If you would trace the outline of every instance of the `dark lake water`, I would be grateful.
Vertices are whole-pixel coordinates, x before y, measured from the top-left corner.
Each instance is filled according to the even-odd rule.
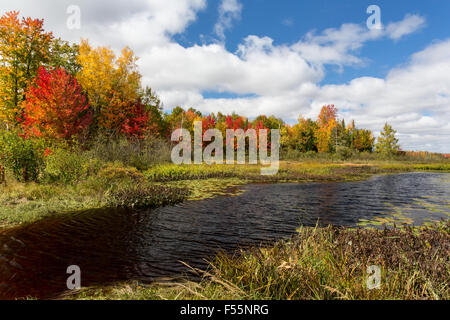
[[[383,223],[404,222],[420,225],[450,217],[450,174],[428,173],[410,173],[375,177],[367,181],[343,183],[273,184],[249,185],[235,188],[236,196],[220,196],[213,199],[190,201],[179,205],[144,211],[113,209],[78,212],[73,214],[50,218],[28,225],[4,231],[0,235],[0,298],[16,298],[30,296],[45,298],[66,291],[67,266],[78,265],[81,269],[82,286],[91,286],[126,280],[139,280],[147,282],[163,277],[174,277],[186,272],[186,268],[180,261],[199,268],[206,268],[205,259],[210,259],[220,250],[232,251],[240,247],[268,243],[292,236],[300,225],[326,225],[353,226],[364,225],[379,226]]]

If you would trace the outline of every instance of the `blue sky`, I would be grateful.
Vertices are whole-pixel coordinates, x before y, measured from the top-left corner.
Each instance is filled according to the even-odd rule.
[[[188,108],[193,107],[205,113],[221,111],[227,113],[236,112],[250,118],[262,114],[279,116],[289,123],[295,123],[299,116],[315,118],[324,104],[335,104],[339,110],[339,117],[356,121],[357,126],[370,129],[377,135],[387,120],[397,130],[401,145],[405,149],[450,152],[450,2],[443,0],[397,0],[393,1],[327,0],[307,1],[291,0],[79,0],[0,0],[2,10],[19,10],[25,16],[44,18],[46,28],[65,39],[75,42],[87,37],[93,45],[108,45],[118,52],[125,46],[129,46],[140,58],[139,63],[143,84],[150,86],[158,92],[167,111],[178,105]],[[366,23],[370,15],[366,12],[369,5],[378,5],[381,11],[382,30],[368,30]],[[71,27],[66,23],[73,15],[66,10],[75,4],[79,10],[80,29]]]
[[[407,0],[368,1],[352,0],[323,0],[309,1],[287,0],[244,0],[241,16],[226,33],[226,48],[230,51],[236,51],[238,46],[247,35],[269,36],[273,39],[275,44],[292,44],[302,39],[306,33],[315,30],[319,32],[328,28],[337,28],[344,23],[354,23],[364,26],[369,16],[366,11],[369,5],[375,4],[380,7],[382,21],[394,21],[402,19],[407,14],[417,14],[426,18],[426,27],[413,35],[406,37],[400,41],[394,42],[386,39],[371,43],[361,49],[360,54],[367,59],[367,63],[363,66],[347,68],[341,73],[338,68],[329,67],[330,72],[324,80],[322,84],[347,82],[363,74],[368,76],[385,77],[391,68],[405,63],[412,53],[422,50],[434,40],[444,39],[450,36],[450,1],[440,0]],[[175,37],[178,42],[187,46],[215,40],[214,27],[218,18],[218,8],[221,1],[210,1],[207,8],[198,14],[198,20],[188,27],[184,33]]]

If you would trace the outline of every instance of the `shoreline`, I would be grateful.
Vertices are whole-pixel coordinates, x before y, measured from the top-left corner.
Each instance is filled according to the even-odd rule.
[[[334,242],[327,238],[332,232],[339,239],[341,233],[351,238],[354,232],[362,232],[362,236],[373,242],[385,242],[392,238],[403,239],[403,233],[409,234],[402,243],[405,248],[395,253],[400,259],[405,254],[413,254],[416,247],[410,248],[406,245],[413,240],[421,245],[425,255],[431,254],[428,250],[430,244],[435,252],[449,252],[450,219],[446,220],[433,226],[413,227],[400,232],[398,228],[391,228],[387,231],[356,227],[339,228],[331,226],[300,227],[298,233],[285,240],[277,241],[264,247],[253,246],[232,253],[216,255],[206,271],[196,270],[202,275],[199,280],[194,282],[185,277],[177,278],[170,282],[145,284],[134,281],[105,284],[96,287],[84,288],[78,292],[65,292],[54,299],[158,299],[162,297],[169,299],[230,299],[315,299],[314,294],[303,292],[300,296],[293,291],[288,294],[277,292],[268,292],[261,296],[261,292],[253,291],[246,287],[256,288],[261,279],[251,279],[253,268],[267,268],[266,261],[273,261],[265,281],[269,283],[273,277],[281,277],[279,281],[285,281],[282,274],[298,267],[292,260],[301,255],[305,245],[311,242],[314,248],[297,263],[302,265],[300,272],[318,265],[330,265],[329,257],[337,250]],[[248,172],[240,171],[241,167],[230,167],[233,171],[221,171],[220,168],[198,167],[195,180],[176,180],[188,177],[183,169],[171,177],[172,181],[160,182],[153,181],[148,185],[154,193],[160,190],[166,190],[166,195],[174,190],[192,190],[181,197],[176,198],[176,202],[201,200],[221,195],[237,195],[245,190],[245,185],[253,184],[288,183],[335,183],[364,181],[380,176],[402,174],[415,172],[442,173],[450,173],[449,170],[418,171],[413,165],[403,167],[403,170],[384,169],[372,164],[364,165],[328,163],[319,165],[308,163],[283,163],[283,169],[278,177],[253,179],[252,172],[259,169],[253,166]],[[361,278],[367,275],[356,260],[350,271],[360,267],[358,277],[341,279],[344,283],[337,283],[339,294],[324,290],[323,285],[315,287],[321,293],[320,299],[347,299],[408,298],[404,296],[375,296],[360,286]],[[141,181],[132,187],[121,181],[127,187],[116,192],[116,197],[121,201],[122,191],[126,192],[126,201],[133,203],[149,195],[140,193]],[[395,283],[404,277],[414,276],[419,270],[413,270],[411,274],[403,275],[397,265],[391,265],[382,271],[388,275],[392,274]],[[44,214],[28,221],[12,225],[0,230],[1,234],[45,218],[55,216],[54,214]],[[439,287],[437,296],[449,298],[440,276],[435,280]],[[352,278],[352,287],[357,293],[345,293],[345,282]],[[289,249],[294,243],[298,248],[279,257],[279,248]],[[424,298],[429,299],[434,296],[425,286],[421,288],[431,294],[426,296],[420,296],[416,288],[413,294],[420,299]],[[249,277],[249,282],[243,288],[240,283],[233,283],[243,276]],[[441,238],[443,242],[428,243],[426,239],[431,235]],[[148,204],[162,203],[158,197],[149,199]],[[339,277],[338,270],[333,269],[326,272]],[[235,289],[231,290],[222,283],[232,283]],[[420,230],[425,236],[415,237],[416,230]],[[448,262],[441,259],[438,264],[446,266]],[[336,289],[336,284],[323,284]],[[245,265],[249,261],[254,261],[251,266]],[[60,213],[66,215],[80,211]],[[367,250],[377,250],[377,245]],[[260,260],[262,252],[265,258]],[[206,173],[200,177],[199,172]],[[227,177],[211,177],[215,175]],[[394,233],[386,236],[386,232]],[[316,233],[321,235],[316,239]],[[395,245],[395,242],[385,248]],[[288,282],[282,285],[292,285]],[[166,178],[160,175],[161,180]],[[175,169],[171,167],[165,169]]]
[[[196,166],[195,172],[173,165],[161,165],[141,173],[133,168],[114,167],[105,169],[107,173],[101,172],[73,185],[45,184],[8,182],[6,186],[0,184],[0,232],[51,216],[71,213],[83,210],[100,209],[119,206],[132,207],[136,205],[152,208],[179,203],[188,200],[198,200],[213,197],[218,194],[223,194],[228,188],[256,183],[318,183],[364,181],[378,175],[418,172],[450,173],[450,163],[434,164],[395,163],[387,165],[376,163],[331,163],[282,161],[277,176],[260,176],[258,173],[260,166],[240,165],[209,166],[205,165]],[[165,198],[161,199],[163,193]]]
[[[185,277],[177,281],[154,282],[149,284],[133,281],[85,288],[72,292],[66,292],[53,299],[86,300],[272,300],[384,300],[390,299],[427,300],[450,299],[448,287],[448,251],[450,247],[450,219],[430,227],[405,227],[381,230],[353,229],[332,227],[302,227],[290,239],[278,241],[272,245],[239,250],[232,254],[219,253],[210,263],[207,270],[191,269],[200,276],[200,281],[192,281]],[[367,284],[369,266],[380,267],[380,289],[371,289]]]

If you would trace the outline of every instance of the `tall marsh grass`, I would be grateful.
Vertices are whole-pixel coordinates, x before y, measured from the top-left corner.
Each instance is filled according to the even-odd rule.
[[[119,161],[125,165],[137,168],[139,170],[146,170],[151,166],[156,164],[167,163],[171,161],[171,144],[164,140],[159,138],[148,139],[142,140],[138,139],[116,138],[113,139],[109,137],[99,136],[92,144],[89,149],[88,153],[90,157],[99,159],[106,162]]]
[[[100,288],[88,288],[73,296],[65,297],[72,299],[171,299],[194,300],[223,299],[272,300],[324,300],[341,299],[345,300],[386,299],[450,299],[448,280],[450,276],[449,263],[450,241],[450,223],[446,221],[431,227],[417,229],[406,227],[381,230],[363,229],[354,230],[334,227],[316,228],[305,227],[298,230],[298,235],[269,247],[259,247],[239,251],[234,254],[220,254],[211,262],[208,270],[204,271],[192,268],[191,270],[200,280],[147,285],[132,283]],[[377,265],[381,270],[380,289],[370,289],[367,285],[367,266]]]

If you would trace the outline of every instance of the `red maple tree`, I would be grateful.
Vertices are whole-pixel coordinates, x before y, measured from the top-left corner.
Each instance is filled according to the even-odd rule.
[[[57,68],[49,70],[41,66],[35,79],[28,89],[21,119],[20,120],[24,129],[25,135],[44,136],[55,138],[69,139],[83,132],[90,124],[92,120],[92,114],[89,105],[80,85],[74,77],[66,72],[64,68]]]
[[[149,130],[149,123],[150,117],[149,112],[144,104],[139,101],[132,103],[128,106],[127,114],[120,113],[123,120],[121,132],[129,137],[135,137],[141,139],[145,136],[145,132]]]

